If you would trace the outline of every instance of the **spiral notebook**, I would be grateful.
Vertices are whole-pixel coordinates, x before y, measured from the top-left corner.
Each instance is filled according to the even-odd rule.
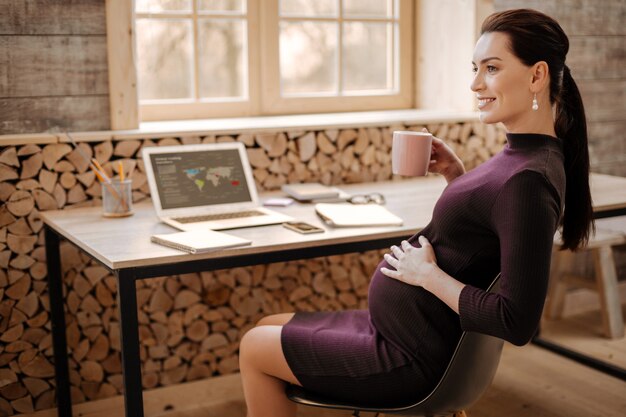
[[[204,253],[221,249],[250,245],[252,243],[250,240],[216,231],[206,229],[204,230],[198,230],[165,234],[160,234],[151,236],[151,241],[158,244],[190,253],[195,254]]]

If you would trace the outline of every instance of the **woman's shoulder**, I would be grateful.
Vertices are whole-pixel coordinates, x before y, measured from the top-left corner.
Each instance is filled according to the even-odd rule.
[[[498,165],[503,172],[505,179],[504,184],[512,179],[521,177],[527,180],[542,182],[544,181],[557,189],[564,189],[565,185],[565,179],[564,158],[561,150],[559,144],[555,143],[550,146],[540,146],[524,149],[523,152],[509,152],[503,151]]]

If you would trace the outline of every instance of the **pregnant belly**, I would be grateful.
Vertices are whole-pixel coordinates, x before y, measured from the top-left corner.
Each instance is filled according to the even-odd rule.
[[[372,323],[383,336],[407,354],[414,356],[423,351],[425,342],[431,346],[439,345],[450,336],[447,332],[457,327],[449,321],[454,319],[454,312],[432,294],[420,287],[410,285],[386,276],[379,271],[383,267],[391,268],[384,260],[378,266],[370,283],[368,304]]]

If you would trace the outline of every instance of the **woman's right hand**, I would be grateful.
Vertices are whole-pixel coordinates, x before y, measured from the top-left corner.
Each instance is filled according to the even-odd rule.
[[[433,136],[431,152],[431,160],[429,166],[429,171],[443,175],[448,183],[466,172],[464,166],[460,159],[444,141]]]

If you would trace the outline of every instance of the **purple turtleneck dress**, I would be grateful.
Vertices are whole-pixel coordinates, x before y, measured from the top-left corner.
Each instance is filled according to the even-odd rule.
[[[281,338],[282,347],[289,366],[304,387],[332,397],[377,405],[410,403],[432,389],[444,371],[462,331],[473,331],[489,334],[519,345],[527,343],[537,329],[547,289],[552,244],[562,211],[565,188],[564,160],[561,139],[535,134],[508,134],[506,147],[490,160],[449,183],[435,206],[431,222],[408,241],[419,247],[417,237],[422,234],[432,243],[440,269],[466,285],[460,295],[458,315],[433,294],[422,288],[406,284],[383,275],[379,269],[388,264],[381,262],[372,277],[369,290],[369,309],[334,312],[298,313],[283,327]],[[488,294],[485,290],[498,272],[502,272],[499,292]]]

